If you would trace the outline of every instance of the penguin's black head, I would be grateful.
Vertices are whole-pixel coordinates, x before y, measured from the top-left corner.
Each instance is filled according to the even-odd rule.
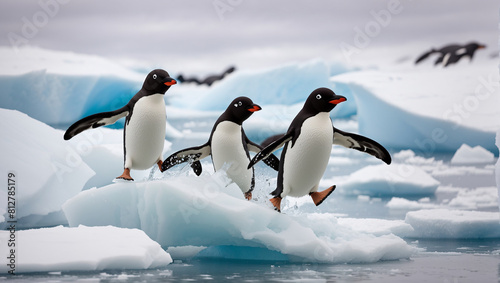
[[[467,44],[466,43],[465,47],[467,50],[476,51],[478,49],[482,49],[486,48],[486,45],[477,43],[478,42],[471,42]]]
[[[177,83],[175,79],[171,78],[169,74],[165,70],[159,69],[155,69],[148,74],[145,80],[143,85],[143,89],[144,89],[151,93],[151,94],[158,93],[164,94],[171,86]]]
[[[259,105],[253,103],[251,99],[247,97],[239,97],[234,99],[225,111],[224,115],[227,115],[226,119],[234,122],[238,124],[242,124],[242,122],[249,118],[253,113],[262,109]]]
[[[338,104],[347,100],[344,96],[337,95],[331,90],[327,88],[318,88],[311,93],[307,99],[304,105],[304,109],[313,113],[325,112],[329,112]]]

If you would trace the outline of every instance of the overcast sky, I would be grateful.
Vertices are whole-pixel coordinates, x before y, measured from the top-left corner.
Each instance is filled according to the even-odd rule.
[[[441,1],[381,0],[357,1],[235,0],[117,1],[87,0],[83,1],[67,0],[29,0],[25,1],[1,1],[0,6],[0,45],[10,46],[28,44],[44,48],[104,56],[111,59],[127,60],[162,66],[167,65],[193,72],[203,72],[222,69],[231,64],[246,67],[258,67],[291,61],[300,61],[318,57],[328,59],[340,57],[342,42],[355,47],[357,31],[371,27],[376,36],[370,37],[370,48],[424,42],[437,47],[448,42],[464,42],[475,40],[488,44],[488,53],[498,50],[498,28],[499,6],[496,0],[471,1],[467,0]]]

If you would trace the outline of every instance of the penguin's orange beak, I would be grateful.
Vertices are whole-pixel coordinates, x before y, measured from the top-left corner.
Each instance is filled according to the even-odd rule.
[[[329,101],[329,103],[336,105],[347,100],[345,97],[338,95],[336,96],[335,96],[333,100]]]
[[[170,81],[164,82],[165,85],[170,86],[175,85],[177,83],[176,80],[172,79]]]
[[[486,45],[480,45],[479,44],[478,49],[482,49],[486,48]]]
[[[251,106],[248,110],[248,111],[253,112],[260,111],[262,108],[259,106],[255,104]]]

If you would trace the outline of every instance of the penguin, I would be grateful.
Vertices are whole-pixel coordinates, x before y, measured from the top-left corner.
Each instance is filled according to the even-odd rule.
[[[434,49],[434,48],[427,52],[421,55],[414,63],[417,64],[425,59],[432,54],[436,53],[440,55],[434,63],[436,65],[442,63],[445,68],[446,67],[451,64],[457,63],[462,57],[468,56],[472,60],[474,54],[478,49],[482,49],[486,48],[486,45],[477,43],[476,42],[472,42],[465,45],[453,44],[447,45],[439,49]]]
[[[188,161],[194,162],[192,166],[196,175],[201,175],[201,167],[200,160],[211,155],[213,164],[215,171],[220,170],[225,163],[231,165],[227,170],[227,174],[230,179],[239,186],[247,200],[251,200],[253,190],[255,185],[254,172],[253,168],[245,168],[250,160],[249,151],[256,152],[262,151],[262,147],[248,139],[242,127],[242,123],[255,112],[261,110],[260,106],[256,104],[248,97],[239,97],[234,99],[221,116],[216,121],[211,132],[208,142],[200,146],[187,148],[176,152],[171,155],[164,160],[161,170],[163,172],[176,165]],[[271,154],[263,160],[266,164],[277,171],[279,166],[279,161],[277,157]]]
[[[279,148],[284,147],[280,160],[277,182],[277,188],[271,193],[274,197],[270,201],[278,212],[280,211],[281,199],[287,196],[300,197],[309,194],[317,207],[335,190],[335,184],[324,191],[318,192],[318,186],[328,164],[332,145],[335,144],[365,152],[382,160],[387,164],[391,164],[391,156],[385,148],[376,142],[363,136],[342,131],[334,127],[328,113],[338,104],[347,100],[344,96],[337,95],[331,90],[327,88],[318,88],[309,95],[302,108],[290,125],[286,133],[270,144],[254,156],[248,166],[250,168]]]
[[[209,86],[210,86],[215,82],[221,80],[227,75],[235,71],[237,69],[233,66],[231,66],[222,73],[223,74],[217,75],[211,75],[206,77],[205,79],[201,80],[195,77],[188,78],[184,78],[182,74],[178,76],[178,81],[182,83],[187,82],[185,83],[193,82],[199,85],[201,85],[205,84]]]
[[[130,169],[146,170],[156,163],[161,170],[162,160],[162,153],[164,144],[166,129],[166,114],[164,98],[165,92],[173,85],[177,83],[165,70],[159,69],[155,69],[148,74],[141,88],[124,107],[114,111],[98,113],[91,115],[80,120],[71,125],[64,134],[64,139],[68,140],[80,133],[86,130],[112,124],[122,117],[126,117],[124,128],[124,173],[116,178],[130,181],[134,181],[130,174]]]

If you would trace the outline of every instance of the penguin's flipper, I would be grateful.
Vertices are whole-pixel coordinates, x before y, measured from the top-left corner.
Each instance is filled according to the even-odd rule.
[[[351,133],[341,131],[334,127],[334,131],[333,144],[341,145],[347,148],[351,148],[363,152],[365,152],[383,161],[387,164],[391,164],[391,157],[388,151],[381,145],[375,141],[363,136]]]
[[[117,110],[108,112],[104,112],[91,115],[80,120],[71,125],[67,130],[64,135],[64,139],[68,140],[80,133],[88,129],[95,128],[106,125],[114,124],[117,120],[126,116],[129,114],[129,107],[125,106]]]
[[[200,161],[198,160],[196,161],[194,161],[191,165],[191,167],[196,175],[198,176],[201,175],[202,171],[202,166]]]
[[[434,49],[429,50],[431,51],[426,52],[420,56],[419,56],[415,62],[415,64],[417,64],[422,61],[428,57],[432,54],[436,52],[436,50]]]
[[[211,154],[211,148],[209,143],[208,143],[198,147],[193,147],[184,149],[172,154],[163,161],[162,167],[161,171],[163,172],[176,165],[182,163],[192,160],[194,162],[191,166],[197,175],[201,174],[201,164],[197,161],[204,158]]]
[[[273,153],[263,160],[264,163],[273,169],[277,171],[279,170],[279,160]],[[259,153],[263,148],[259,145],[251,141],[245,136],[248,150],[257,153]]]
[[[445,58],[446,54],[449,54],[447,53],[445,54],[440,54],[439,56],[434,63],[434,65],[438,65],[438,64],[442,63]]]
[[[290,132],[278,139],[273,142],[256,154],[247,167],[248,169],[252,167],[261,160],[270,157],[273,152],[278,149],[282,147],[282,146],[293,138],[293,132]],[[277,164],[279,167],[279,160]]]
[[[282,137],[285,134],[276,134],[278,135],[274,135],[270,137],[269,137],[263,141],[260,145],[262,147],[267,147],[268,145]]]
[[[462,54],[458,54],[454,52],[455,53],[448,53],[449,55],[446,61],[445,63],[444,61],[444,67],[446,67],[451,64],[457,63],[463,56]]]

